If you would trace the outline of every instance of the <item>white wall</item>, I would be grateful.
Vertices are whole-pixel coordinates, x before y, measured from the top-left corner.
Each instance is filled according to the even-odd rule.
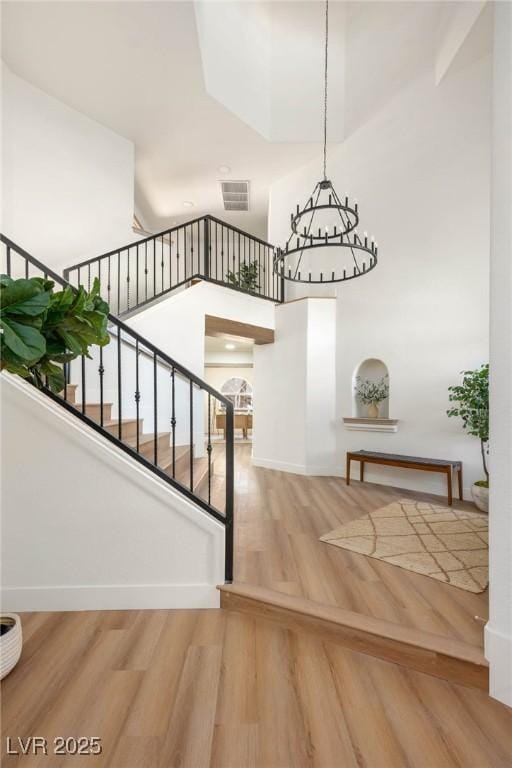
[[[210,315],[269,328],[274,327],[274,305],[269,301],[249,296],[245,294],[205,282],[199,282],[129,318],[127,322],[131,327],[200,378],[204,378],[205,348],[205,316]],[[198,391],[194,401],[194,413],[196,456],[202,456],[204,447],[204,417],[202,411],[205,401]]]
[[[511,306],[512,284],[512,226],[511,222],[512,200],[512,155],[511,146],[512,124],[512,6],[508,3],[495,3],[494,103],[492,199],[491,294],[491,422],[490,426],[491,466],[490,499],[490,619],[485,632],[486,655],[490,663],[490,694],[512,707],[512,319]]]
[[[267,328],[274,328],[274,306],[272,302],[205,282],[199,282],[189,288],[171,296],[163,301],[150,307],[128,319],[127,323],[139,333],[149,339],[158,347],[199,376],[203,377],[205,357],[205,315],[211,315]]]
[[[137,608],[217,607],[219,603],[216,585],[224,580],[224,527],[142,467],[19,378],[4,374],[1,378],[2,432],[2,610],[13,611],[79,610]]]
[[[3,174],[3,232],[26,250],[58,272],[76,262],[102,253],[136,239],[132,231],[134,171],[134,146],[131,142],[65,105],[13,74],[3,65],[2,70],[2,101],[3,123],[2,150]]]
[[[478,440],[464,435],[460,423],[447,419],[448,385],[457,383],[462,369],[477,367],[488,359],[489,174],[490,138],[490,61],[488,56],[456,73],[449,73],[436,88],[432,70],[420,77],[330,155],[328,171],[340,195],[348,193],[359,201],[361,229],[376,235],[381,260],[374,272],[337,288],[337,354],[336,387],[337,444],[334,459],[339,466],[347,450],[365,449],[463,460],[466,488],[482,475]],[[388,366],[391,384],[389,416],[401,420],[397,434],[348,432],[342,425],[342,417],[352,415],[352,376],[357,366],[366,358],[379,358]],[[270,240],[278,244],[287,238],[290,211],[309,194],[319,174],[318,163],[305,167],[274,185],[271,191]],[[369,468],[368,480],[445,494],[445,481],[429,473]],[[287,285],[288,297],[305,294]]]
[[[302,474],[330,475],[335,473],[335,327],[336,305],[332,299],[317,298],[298,301],[276,307],[275,344],[254,347],[254,401],[253,464],[260,466]]]

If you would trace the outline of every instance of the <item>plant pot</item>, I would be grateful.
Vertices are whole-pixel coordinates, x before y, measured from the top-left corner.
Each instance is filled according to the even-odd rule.
[[[489,507],[489,488],[474,483],[471,488],[471,493],[475,504],[478,509],[484,513],[488,513]]]
[[[368,418],[378,418],[379,416],[379,407],[378,403],[370,403],[367,407]]]
[[[2,679],[11,671],[18,661],[20,657],[22,648],[22,630],[20,617],[16,614],[1,614],[0,621],[2,634],[0,636],[0,679]]]

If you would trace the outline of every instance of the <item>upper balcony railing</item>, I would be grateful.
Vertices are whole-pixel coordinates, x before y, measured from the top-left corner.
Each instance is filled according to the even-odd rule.
[[[112,313],[118,316],[127,314],[196,279],[202,279],[278,303],[284,300],[283,280],[275,274],[273,267],[274,247],[266,242],[211,216],[204,216],[74,265],[64,271],[64,278],[73,285],[91,285],[95,277],[99,278],[103,297],[110,305]]]

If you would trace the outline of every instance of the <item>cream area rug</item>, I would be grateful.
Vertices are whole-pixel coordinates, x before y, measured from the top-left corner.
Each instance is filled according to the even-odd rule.
[[[320,538],[323,542],[390,563],[450,584],[471,592],[480,593],[488,586],[488,516],[477,512],[457,510],[424,502],[402,499],[343,525]]]

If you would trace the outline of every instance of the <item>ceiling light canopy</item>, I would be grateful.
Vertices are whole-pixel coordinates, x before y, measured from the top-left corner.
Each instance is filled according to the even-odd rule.
[[[373,269],[377,263],[377,243],[365,233],[361,238],[357,229],[360,220],[357,201],[350,202],[348,196],[340,198],[327,176],[327,106],[328,84],[328,0],[325,1],[324,83],[324,108],[323,179],[317,183],[311,195],[303,207],[297,204],[295,213],[291,212],[291,233],[284,247],[277,250],[274,260],[274,272],[285,280],[302,283],[336,283],[362,276]]]
[[[186,207],[191,208],[189,207],[194,207],[194,203],[191,201],[183,201],[183,206]]]

